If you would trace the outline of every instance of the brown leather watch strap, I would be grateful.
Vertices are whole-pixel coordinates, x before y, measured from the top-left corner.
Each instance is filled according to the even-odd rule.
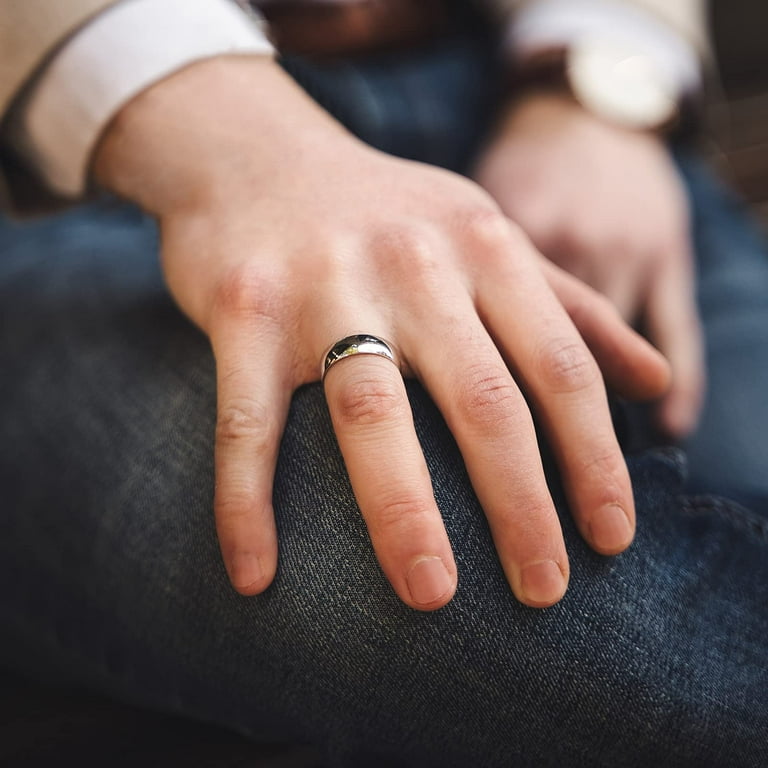
[[[567,49],[563,47],[554,47],[539,52],[525,61],[510,66],[506,80],[509,97],[522,97],[530,91],[555,91],[568,95],[576,101],[582,103],[572,86],[568,71],[569,58]],[[686,94],[681,96],[674,114],[669,120],[650,129],[656,133],[675,138],[689,136],[696,132],[701,120],[701,105],[699,94]]]
[[[340,56],[412,44],[437,35],[446,27],[449,16],[445,0],[354,0],[350,2],[334,2],[330,0],[252,0],[252,5],[262,13],[269,23],[271,36],[280,51],[315,56]]]

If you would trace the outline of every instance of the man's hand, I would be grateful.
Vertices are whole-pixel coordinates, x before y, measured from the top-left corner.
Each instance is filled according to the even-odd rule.
[[[613,555],[629,545],[634,531],[634,506],[628,473],[614,434],[596,356],[610,382],[630,395],[653,397],[667,385],[667,368],[659,354],[623,324],[609,304],[567,275],[548,266],[479,186],[448,172],[386,156],[358,142],[324,113],[271,60],[224,58],[194,65],[143,93],[123,110],[106,133],[94,161],[99,181],[155,213],[161,224],[164,276],[179,306],[209,335],[216,359],[218,383],[215,514],[222,553],[233,586],[246,596],[265,590],[274,576],[278,549],[270,496],[278,449],[292,393],[299,385],[318,380],[321,359],[332,343],[352,333],[374,333],[394,343],[404,374],[420,378],[452,429],[491,527],[502,565],[517,598],[531,606],[548,606],[561,598],[568,584],[568,561],[557,515],[546,484],[525,392],[534,404],[556,451],[576,520],[586,539],[600,552]],[[324,384],[331,417],[349,476],[382,568],[399,596],[414,609],[431,610],[448,603],[457,585],[456,567],[415,431],[400,371],[386,359],[358,355],[331,367]],[[593,350],[594,358],[563,306],[572,313]]]
[[[683,436],[695,426],[703,398],[704,376],[701,330],[695,300],[687,201],[678,176],[662,143],[655,137],[610,125],[586,112],[566,94],[542,93],[529,95],[511,106],[478,166],[475,177],[511,219],[518,223],[543,254],[608,297],[630,323],[640,321],[648,334],[672,365],[672,385],[659,407],[660,426],[674,436]]]

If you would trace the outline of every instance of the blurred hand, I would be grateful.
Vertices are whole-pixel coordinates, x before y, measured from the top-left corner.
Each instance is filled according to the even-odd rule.
[[[353,139],[269,60],[224,58],[193,65],[150,89],[124,108],[104,137],[94,160],[98,180],[159,216],[162,236],[162,257],[167,283],[179,305],[210,337],[217,364],[218,398],[215,515],[224,560],[233,586],[246,596],[266,589],[276,572],[277,544],[271,498],[278,448],[293,390],[319,378],[321,359],[331,344],[352,333],[372,333],[394,342],[402,368],[375,356],[355,356],[332,366],[323,382],[333,424],[356,497],[383,570],[399,596],[411,607],[430,611],[450,601],[458,574],[413,424],[401,373],[419,378],[441,410],[460,447],[475,489],[489,519],[502,565],[516,596],[527,605],[546,606],[561,599],[570,573],[559,522],[543,474],[532,419],[521,390],[533,401],[558,457],[576,520],[587,540],[601,553],[617,553],[630,544],[635,526],[629,477],[613,432],[600,370],[564,306],[573,314],[610,382],[629,395],[653,397],[667,385],[667,367],[657,352],[624,325],[606,301],[545,262],[477,185],[447,172],[386,156]]]
[[[661,141],[654,136],[617,127],[590,115],[566,94],[534,93],[511,105],[496,135],[479,162],[475,178],[495,199],[505,214],[518,223],[544,255],[609,298],[628,322],[641,322],[649,337],[669,360],[672,371],[672,385],[659,406],[659,425],[673,436],[683,436],[695,427],[703,397],[704,373],[701,329],[695,299],[687,202],[681,182]]]

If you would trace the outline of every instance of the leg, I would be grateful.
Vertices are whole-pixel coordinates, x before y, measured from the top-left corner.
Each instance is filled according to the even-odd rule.
[[[3,397],[2,481],[9,504],[1,519],[0,574],[9,588],[4,606],[2,652],[29,673],[84,683],[135,703],[225,724],[255,737],[322,744],[331,765],[368,765],[376,758],[427,765],[713,765],[762,765],[768,757],[763,736],[768,702],[767,652],[768,616],[761,591],[768,578],[768,529],[746,513],[718,502],[694,503],[676,495],[680,479],[674,454],[650,454],[631,463],[641,521],[637,543],[619,559],[600,558],[581,542],[565,512],[562,519],[573,566],[572,587],[563,603],[545,612],[523,608],[510,594],[455,447],[433,406],[415,384],[409,392],[461,573],[459,593],[449,607],[429,616],[411,611],[397,601],[378,569],[345,477],[319,386],[298,391],[282,450],[275,491],[282,560],[275,585],[260,598],[242,599],[230,589],[219,557],[211,515],[214,393],[213,364],[205,340],[176,313],[162,287],[154,253],[154,228],[132,209],[104,206],[18,231],[3,227],[2,349]]]
[[[728,496],[768,515],[768,473],[765,468],[768,445],[768,257],[764,241],[740,205],[713,177],[700,161],[686,155],[681,157],[681,164],[690,192],[694,214],[693,224],[699,283],[699,303],[705,330],[709,388],[700,428],[685,446],[690,462],[689,488],[694,492],[710,492]]]

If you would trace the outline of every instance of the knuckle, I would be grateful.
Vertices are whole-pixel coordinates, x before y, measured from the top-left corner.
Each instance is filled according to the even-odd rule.
[[[418,496],[399,496],[386,500],[378,506],[368,524],[371,529],[373,535],[388,537],[406,536],[412,530],[430,517],[430,505],[429,501]]]
[[[394,269],[393,273],[398,280],[405,278],[411,283],[428,286],[438,281],[444,270],[444,260],[440,256],[439,250],[435,248],[427,230],[414,226],[399,226],[377,233],[374,246],[383,264]]]
[[[595,455],[585,455],[578,466],[579,475],[589,481],[591,503],[596,506],[611,504],[623,505],[627,496],[628,478],[626,465],[618,449],[614,452],[609,450],[598,451]]]
[[[475,207],[464,212],[458,217],[464,230],[473,243],[494,248],[508,244],[514,230],[514,226],[501,212],[490,207]]]
[[[494,517],[494,535],[507,546],[514,547],[517,556],[521,561],[534,560],[547,557],[562,540],[561,526],[557,511],[548,494],[535,494],[530,492],[518,495],[514,509],[507,508],[498,512]]]
[[[594,384],[599,379],[599,370],[596,363],[584,344],[570,340],[559,339],[550,342],[544,347],[539,356],[538,365],[538,372],[546,387],[555,392],[573,392],[586,389]]]
[[[611,450],[605,448],[591,455],[587,454],[583,457],[582,472],[594,475],[599,478],[607,489],[610,488],[610,480],[626,474],[626,466],[619,450]]]
[[[215,312],[242,317],[257,317],[278,322],[283,315],[284,293],[276,276],[258,265],[239,265],[225,274],[219,282],[214,292],[213,304]]]
[[[405,400],[394,384],[382,379],[364,377],[345,383],[335,398],[336,414],[341,424],[376,424],[392,420],[403,413]]]
[[[507,423],[519,415],[522,402],[520,393],[510,374],[485,367],[470,367],[465,373],[464,381],[456,399],[460,416],[466,423],[473,424],[482,429],[498,429],[499,425]]]
[[[432,249],[429,243],[427,232],[414,225],[400,225],[376,232],[375,242],[378,249],[393,258],[402,255],[406,260],[414,257],[428,259],[432,254]]]
[[[257,494],[255,489],[240,488],[236,490],[230,489],[226,491],[217,488],[214,500],[214,513],[216,517],[219,535],[234,535],[243,523],[247,522],[252,516],[257,499]]]
[[[512,246],[519,248],[523,248],[530,249],[531,245],[531,239],[527,230],[520,223],[504,218],[504,222],[506,227],[507,237]]]
[[[528,269],[530,256],[533,252],[530,239],[520,226],[508,219],[500,212],[490,209],[479,209],[458,218],[464,233],[464,241],[467,245],[466,252],[476,270],[485,275],[491,274],[515,281]]]
[[[225,403],[219,410],[216,428],[216,440],[218,444],[237,443],[247,442],[249,451],[256,458],[261,454],[266,453],[274,443],[277,427],[275,420],[270,411],[263,403],[251,398],[239,398]]]
[[[536,553],[549,551],[553,535],[559,535],[560,527],[559,519],[555,506],[548,497],[544,498],[531,495],[519,504],[519,509],[507,513],[506,526],[506,531],[508,535],[527,549],[531,559]]]

